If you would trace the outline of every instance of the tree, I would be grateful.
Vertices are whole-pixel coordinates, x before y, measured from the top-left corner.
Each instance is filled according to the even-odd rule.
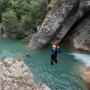
[[[0,0],[0,19],[2,20],[0,20],[4,25],[6,27],[6,31],[10,36],[10,33],[15,35],[15,33],[17,37],[19,35],[24,36],[25,36],[29,33],[30,34],[31,32],[31,34],[35,32],[38,25],[40,25],[43,20],[44,17],[47,11],[48,0]],[[24,35],[21,35],[22,34]]]
[[[43,19],[45,15],[47,10],[48,0],[32,0],[31,3],[31,12],[30,13],[33,20],[33,24],[37,26],[37,25],[41,24],[42,20]]]
[[[8,34],[11,33],[15,33],[16,30],[17,32],[19,23],[18,21],[18,17],[17,19],[16,14],[13,10],[10,10],[2,14],[2,22],[4,25],[6,29],[6,31]]]
[[[7,10],[10,5],[9,0],[0,0],[0,24],[2,21],[2,14]]]

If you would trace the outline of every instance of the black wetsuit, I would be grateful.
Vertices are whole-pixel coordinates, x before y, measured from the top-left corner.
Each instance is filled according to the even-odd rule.
[[[57,54],[58,52],[57,47],[56,49],[52,49],[51,52],[51,64],[52,66],[54,62],[57,63]]]

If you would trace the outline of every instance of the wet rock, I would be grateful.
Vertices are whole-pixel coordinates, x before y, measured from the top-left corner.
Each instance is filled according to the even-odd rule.
[[[5,30],[4,31],[5,28],[3,24],[1,22],[0,25],[0,36],[6,37],[7,36]]]
[[[86,68],[83,73],[82,77],[85,82],[90,90],[90,68]]]
[[[60,32],[63,34],[57,39],[59,39],[59,43],[67,33],[73,24],[77,21],[78,17],[77,12],[78,14],[79,4],[80,4],[79,0],[62,0],[64,1],[55,0],[53,6],[50,11],[49,10],[41,26],[37,28],[40,30],[37,30],[38,32],[32,36],[31,40],[29,44],[32,48],[36,49],[44,46],[52,42],[52,41],[55,37],[57,35],[56,33]],[[68,25],[68,20],[69,22],[69,23]],[[73,19],[71,18],[75,18]],[[72,20],[70,20],[68,19],[70,19]]]
[[[83,7],[86,12],[89,11],[90,11],[90,0],[83,0],[82,3],[83,3]]]
[[[0,25],[0,35],[4,34],[2,32],[2,30],[3,26],[1,22]]]
[[[38,27],[37,26],[37,30],[38,32],[34,34],[31,38],[29,45],[33,48],[36,49],[46,46],[48,44],[49,44],[55,40],[55,42],[60,43],[67,34],[69,30],[71,30],[70,28],[74,25],[77,20],[84,16],[85,12],[86,12],[90,11],[90,0],[51,0],[51,3],[49,5],[50,10],[48,12],[42,24]],[[81,45],[76,42],[79,39],[77,38],[78,39],[74,41],[75,43],[75,47],[77,46],[79,47],[77,48],[82,47],[83,49],[83,45]],[[88,49],[87,46],[84,46],[84,48],[87,50]],[[87,31],[84,32],[87,33],[89,31],[85,32]],[[83,33],[80,34],[84,35]],[[86,35],[88,34],[84,34]],[[87,43],[87,40],[86,41]]]
[[[89,51],[90,53],[90,16],[86,16],[86,18],[73,30],[71,36],[70,34],[71,42],[72,42],[75,49],[76,50],[85,51]]]
[[[35,84],[34,80],[33,79],[33,75],[31,71],[28,66],[25,65],[23,61],[10,59],[5,59],[4,61],[0,62],[0,90],[52,90],[48,88],[46,84]]]

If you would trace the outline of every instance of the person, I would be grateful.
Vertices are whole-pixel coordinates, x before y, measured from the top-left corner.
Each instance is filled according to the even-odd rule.
[[[30,53],[28,51],[26,54],[27,57],[30,57]]]
[[[54,65],[52,64],[57,63],[57,56],[58,52],[60,52],[59,46],[57,44],[53,44],[52,46],[51,53],[51,65]]]

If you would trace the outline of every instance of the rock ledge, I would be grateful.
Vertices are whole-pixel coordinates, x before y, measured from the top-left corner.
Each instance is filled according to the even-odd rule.
[[[0,60],[0,90],[52,90],[50,89],[45,85],[47,84],[35,84],[35,82],[33,80],[33,75],[31,71],[28,66],[25,65],[23,61],[16,60],[10,59],[6,59],[1,62]]]

